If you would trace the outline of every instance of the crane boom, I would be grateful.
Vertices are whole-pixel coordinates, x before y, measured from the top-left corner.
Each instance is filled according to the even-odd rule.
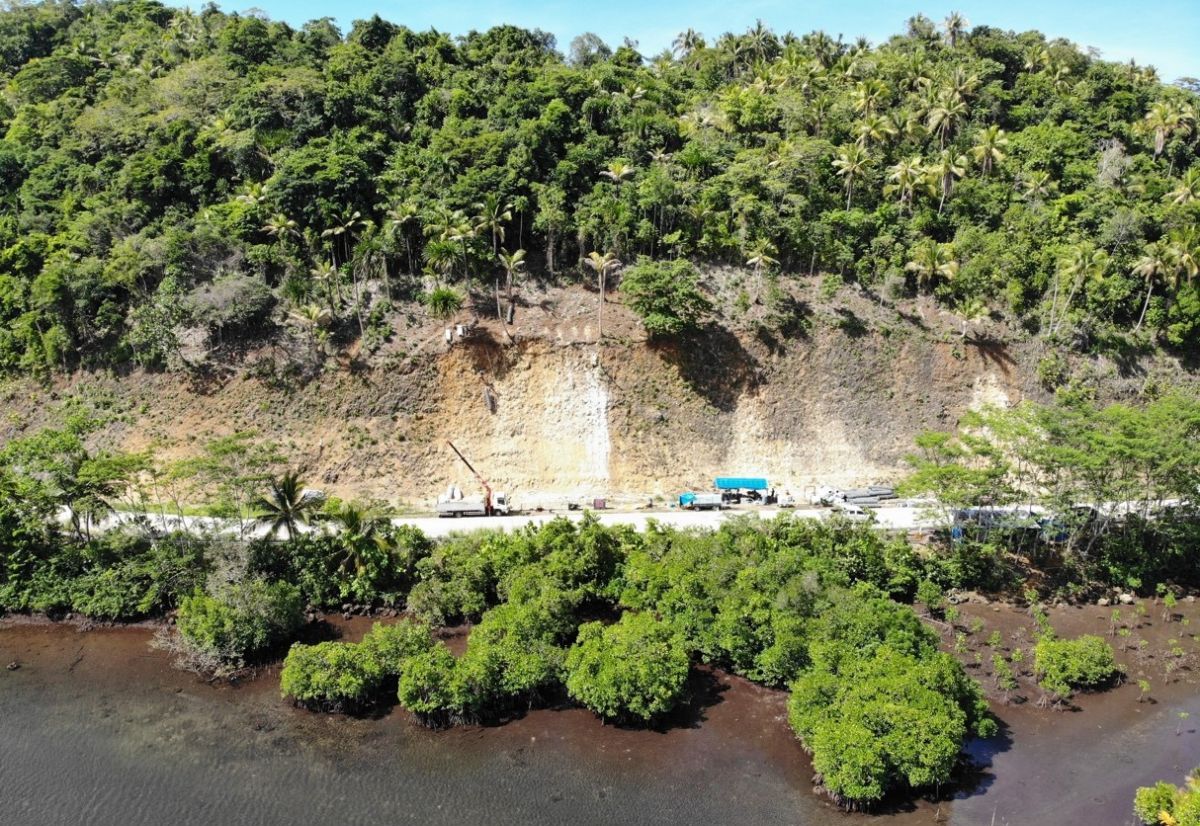
[[[487,480],[477,471],[453,443],[448,440],[447,444],[481,484],[485,492],[485,511],[488,516],[493,515],[492,491],[491,487]]]

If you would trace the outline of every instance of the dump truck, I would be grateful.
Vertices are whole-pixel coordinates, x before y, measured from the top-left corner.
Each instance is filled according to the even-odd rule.
[[[444,494],[438,498],[435,510],[440,517],[482,516],[505,515],[510,513],[510,505],[506,493],[493,491],[489,483],[471,464],[452,442],[447,441],[448,446],[471,472],[483,488],[484,494],[478,497],[465,497],[460,489],[453,484],[449,486]]]

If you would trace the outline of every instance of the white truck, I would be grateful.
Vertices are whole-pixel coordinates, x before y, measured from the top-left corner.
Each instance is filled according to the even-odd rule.
[[[436,505],[436,511],[439,517],[485,516],[490,515],[506,515],[510,514],[509,501],[506,493],[500,492],[491,494],[490,504],[485,496],[464,497],[461,491],[452,486],[451,490],[439,498]]]
[[[484,489],[483,496],[466,498],[456,485],[451,484],[442,496],[438,498],[435,509],[439,517],[508,515],[511,511],[507,493],[493,491],[488,481],[476,471],[454,444],[448,440],[447,444],[472,473]]]

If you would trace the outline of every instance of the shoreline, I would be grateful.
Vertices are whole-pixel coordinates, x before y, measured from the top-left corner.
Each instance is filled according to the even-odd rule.
[[[215,684],[174,668],[168,654],[149,649],[149,640],[169,619],[128,623],[89,623],[38,616],[0,617],[0,660],[20,663],[17,672],[0,672],[0,678],[24,681],[34,675],[50,695],[73,686],[105,697],[114,707],[186,696],[208,712],[198,726],[261,728],[287,738],[286,752],[320,753],[332,747],[344,760],[366,759],[378,743],[418,741],[440,753],[478,748],[477,760],[497,759],[536,743],[569,750],[554,760],[600,761],[608,772],[637,767],[631,775],[654,787],[684,763],[743,774],[753,764],[752,777],[771,777],[814,810],[835,818],[924,824],[939,812],[954,824],[987,823],[993,809],[1000,812],[995,824],[1034,822],[1050,814],[1117,826],[1127,824],[1135,786],[1184,773],[1200,763],[1200,736],[1177,715],[1181,712],[1200,718],[1194,638],[1185,663],[1168,680],[1154,676],[1150,701],[1138,702],[1137,672],[1160,669],[1156,652],[1139,661],[1132,650],[1118,649],[1118,657],[1130,672],[1126,681],[1104,692],[1077,695],[1075,711],[1039,708],[1031,691],[1023,684],[1024,702],[999,703],[984,671],[964,654],[969,674],[987,688],[991,707],[1002,723],[1002,735],[989,741],[969,740],[964,750],[977,763],[973,783],[944,791],[941,803],[919,796],[894,802],[869,814],[847,814],[813,790],[811,762],[786,724],[786,694],[713,669],[708,698],[691,712],[691,721],[662,731],[606,726],[582,708],[535,708],[501,724],[430,731],[399,707],[386,707],[359,718],[299,710],[278,694],[278,662],[266,663],[237,683]],[[961,624],[984,623],[976,639],[998,630],[1009,641],[1032,623],[1026,611],[1007,603],[970,601],[960,604]],[[1191,622],[1200,618],[1195,604],[1184,604],[1179,622],[1163,623],[1154,609],[1138,620],[1138,633],[1154,651],[1169,639],[1190,639]],[[1108,608],[1091,605],[1049,608],[1052,623],[1061,634],[1102,633]],[[356,639],[383,617],[322,614],[343,640]],[[468,626],[438,629],[452,646],[465,644]],[[1072,757],[1087,753],[1096,765],[1079,767]],[[82,696],[62,707],[59,714],[74,711]],[[1098,767],[1124,768],[1119,778]],[[153,727],[141,736],[154,740]]]

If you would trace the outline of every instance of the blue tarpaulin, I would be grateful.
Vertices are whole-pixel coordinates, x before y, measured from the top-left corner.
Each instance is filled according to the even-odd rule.
[[[769,487],[766,478],[742,477],[717,477],[714,483],[717,490],[739,490],[743,489],[754,490],[765,490]]]

